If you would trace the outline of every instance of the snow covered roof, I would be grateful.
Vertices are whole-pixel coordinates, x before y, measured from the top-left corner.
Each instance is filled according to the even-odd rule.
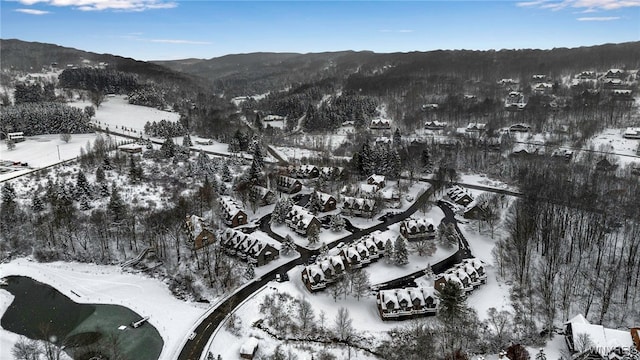
[[[469,123],[466,128],[467,131],[479,130],[483,130],[486,128],[486,124],[484,123],[479,123],[475,122],[477,123]]]
[[[400,308],[400,302],[406,302],[407,306],[412,307],[416,300],[421,306],[425,305],[427,298],[431,297],[433,301],[437,304],[439,300],[434,296],[434,287],[415,287],[411,288],[396,289],[384,290],[380,290],[378,297],[380,300],[380,305],[383,310],[395,310]]]
[[[606,328],[601,325],[590,324],[586,318],[580,314],[564,323],[567,324],[571,324],[572,335],[574,344],[578,343],[581,336],[587,335],[592,343],[594,348],[602,355],[605,356],[612,350],[617,347],[629,348],[634,346],[632,337],[630,331]]]
[[[224,212],[229,216],[233,218],[234,216],[240,212],[244,212],[237,202],[232,198],[227,196],[222,196],[219,201],[221,205]]]
[[[253,337],[249,337],[249,339],[243,343],[240,349],[240,354],[243,355],[249,355],[253,356],[256,349],[257,349],[259,342],[257,338]]]
[[[378,186],[374,184],[360,184],[360,191],[367,194],[372,194],[378,191]]]
[[[409,230],[414,228],[418,230],[423,229],[428,230],[430,226],[433,231],[434,227],[433,219],[429,218],[424,218],[416,219],[412,217],[406,219],[401,223]]]
[[[443,122],[437,121],[433,120],[435,121],[429,121],[425,123],[425,126],[444,127],[447,125],[447,122]]]
[[[367,181],[370,182],[377,184],[378,184],[385,181],[385,176],[381,175],[373,174],[368,177]]]
[[[330,194],[323,193],[321,192],[317,192],[319,198],[323,205],[324,204],[328,203],[332,198],[335,202],[335,198]]]
[[[375,205],[375,200],[371,199],[367,199],[350,197],[344,197],[344,206],[347,207],[351,208],[355,206],[358,206],[361,210],[366,204],[371,210]]]

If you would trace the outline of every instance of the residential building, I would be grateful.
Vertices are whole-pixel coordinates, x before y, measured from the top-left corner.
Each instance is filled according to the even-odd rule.
[[[391,128],[389,119],[372,119],[370,125],[370,129],[377,129],[386,130]]]
[[[347,215],[351,215],[361,217],[371,217],[374,215],[375,207],[375,200],[371,199],[367,199],[350,197],[344,197],[343,204],[343,208],[342,212]]]
[[[422,218],[418,219],[411,217],[402,221],[400,225],[400,232],[403,237],[409,241],[430,240],[435,240],[436,229],[431,218]]]
[[[471,292],[482,284],[486,284],[487,278],[484,265],[478,258],[465,259],[465,260],[437,276],[434,282],[434,289],[439,290],[449,281],[457,283],[466,294]]]
[[[312,203],[315,202],[320,212],[326,212],[334,210],[337,208],[337,201],[332,195],[316,191],[312,193],[309,201]]]
[[[439,302],[438,298],[433,287],[413,287],[409,288],[385,290],[379,291],[376,297],[377,307],[382,320],[398,320],[436,314]]]
[[[255,185],[250,188],[250,196],[251,196],[258,200],[258,204],[261,206],[269,205],[275,203],[276,199],[276,194],[268,188],[259,185]]]
[[[220,205],[222,212],[222,220],[227,226],[234,227],[247,224],[248,219],[245,211],[241,207],[235,200],[228,196],[221,196],[219,200]]]
[[[220,235],[220,244],[221,246],[227,254],[234,256],[258,266],[264,265],[278,258],[279,256],[279,249],[275,246],[257,238],[251,234],[247,234],[235,229],[227,229]]]
[[[385,176],[381,175],[371,174],[367,179],[367,184],[370,185],[374,185],[379,189],[384,188],[385,186]]]
[[[297,179],[281,175],[277,177],[276,182],[277,189],[280,191],[291,194],[301,191],[302,187],[302,183]]]
[[[624,133],[623,136],[624,138],[633,139],[640,139],[640,128],[638,127],[634,128],[632,127],[628,127]]]
[[[565,341],[570,352],[575,353],[581,353],[590,352],[595,358],[606,359],[611,359],[610,355],[618,349],[627,351],[635,347],[634,342],[634,331],[606,328],[601,325],[591,324],[581,313],[564,323],[564,327]],[[589,337],[591,344],[584,344],[583,338]]]
[[[188,237],[188,241],[192,244],[194,249],[197,250],[205,246],[213,244],[216,240],[215,234],[213,229],[210,225],[205,222],[203,218],[195,215],[187,215],[186,218],[185,225]]]
[[[293,166],[289,167],[289,174],[291,177],[305,179],[316,178],[320,175],[320,171],[318,167],[313,165],[305,164],[301,165]]]
[[[286,217],[285,220],[286,225],[300,235],[304,236],[308,236],[311,225],[315,225],[318,230],[320,229],[322,225],[318,219],[306,209],[298,205],[294,205]]]
[[[430,121],[426,122],[424,128],[428,130],[443,130],[447,125],[447,123],[433,120],[434,121]]]
[[[455,185],[447,190],[447,196],[454,202],[462,206],[466,206],[474,200],[473,196],[465,189],[458,185]]]
[[[527,124],[521,123],[517,124],[514,124],[509,127],[509,131],[512,132],[528,132],[531,130],[531,126]]]
[[[473,133],[482,133],[486,131],[486,124],[484,123],[479,123],[475,122],[477,123],[469,123],[465,129],[466,132]]]
[[[315,263],[304,267],[301,276],[303,282],[309,291],[313,292],[321,290],[327,287],[327,285],[337,281],[343,274],[345,270],[343,259],[340,255],[336,255],[323,258]]]

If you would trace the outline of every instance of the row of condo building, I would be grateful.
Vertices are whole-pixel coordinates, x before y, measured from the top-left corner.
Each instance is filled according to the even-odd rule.
[[[249,234],[244,233],[238,230],[232,229],[227,229],[220,235],[220,244],[223,250],[229,255],[238,257],[241,259],[258,266],[264,265],[271,261],[276,260],[279,256],[279,250],[272,245]]]
[[[428,315],[436,315],[439,303],[437,292],[449,281],[456,283],[467,294],[471,292],[482,284],[486,284],[487,278],[483,262],[475,258],[470,259],[466,259],[452,268],[437,276],[434,282],[434,287],[418,287],[398,289],[381,290],[378,292],[376,300],[379,314],[383,320],[395,320]]]
[[[303,282],[309,291],[318,291],[323,289],[340,278],[347,269],[355,269],[364,267],[384,256],[386,239],[379,230],[373,233],[341,248],[338,254],[324,257],[318,260],[314,263],[304,267],[301,276]]]

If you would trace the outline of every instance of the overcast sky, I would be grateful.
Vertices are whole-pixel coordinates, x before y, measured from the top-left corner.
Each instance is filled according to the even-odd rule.
[[[100,53],[108,53],[144,60],[155,60],[191,58],[211,58],[228,54],[258,52],[315,52],[349,50],[369,50],[377,52],[401,52],[443,49],[503,49],[573,47],[640,40],[640,0],[617,0],[429,1],[182,1],[159,0],[1,0],[1,38],[50,43]]]

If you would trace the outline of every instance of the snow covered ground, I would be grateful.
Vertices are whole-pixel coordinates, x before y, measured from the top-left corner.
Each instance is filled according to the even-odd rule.
[[[640,163],[640,157],[636,155],[636,151],[640,142],[638,139],[626,139],[622,136],[626,129],[605,129],[604,131],[591,138],[585,145],[585,150],[593,146],[593,150],[614,153],[618,159],[621,166],[634,162]]]
[[[125,306],[143,316],[150,316],[149,322],[158,330],[165,343],[159,359],[173,359],[185,336],[190,333],[191,327],[206,311],[207,305],[182,301],[175,298],[164,283],[159,280],[137,274],[123,272],[120,267],[69,262],[39,263],[22,258],[0,265],[0,278],[11,275],[26,276],[53,287],[76,302],[85,303],[115,304]],[[0,328],[0,359],[11,359],[11,349],[19,336]],[[5,290],[0,290],[0,316],[5,312],[14,297]]]

